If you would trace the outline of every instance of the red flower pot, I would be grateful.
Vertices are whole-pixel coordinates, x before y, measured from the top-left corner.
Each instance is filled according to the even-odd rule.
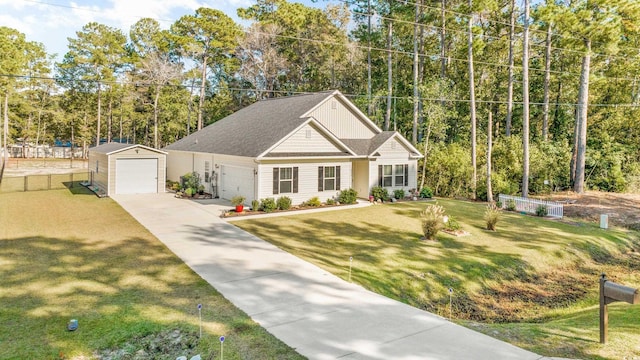
[[[243,204],[239,204],[241,205],[236,205],[235,208],[235,212],[239,213],[243,212]]]

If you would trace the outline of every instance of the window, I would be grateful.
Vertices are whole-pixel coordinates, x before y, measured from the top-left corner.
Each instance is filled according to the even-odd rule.
[[[340,190],[340,166],[319,166],[318,169],[318,191],[323,191]]]
[[[384,187],[390,187],[395,186],[397,187],[408,186],[408,164],[401,164],[397,165],[378,165],[378,185]]]
[[[209,161],[205,161],[204,172],[204,181],[205,183],[209,183],[210,181],[210,163]]]
[[[292,191],[292,187],[293,173],[292,168],[280,168],[279,192],[282,193],[291,193]]]
[[[273,168],[273,194],[290,193],[298,193],[298,167],[288,167],[286,168]]]
[[[395,186],[407,186],[408,184],[408,167],[407,163],[402,165],[395,165]]]

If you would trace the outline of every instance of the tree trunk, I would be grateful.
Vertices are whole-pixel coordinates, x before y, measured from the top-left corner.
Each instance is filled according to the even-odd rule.
[[[545,65],[544,88],[543,111],[543,118],[542,135],[544,142],[548,141],[549,121],[549,113],[550,83],[551,52],[551,47],[552,25],[548,23],[545,45],[546,45],[545,52]]]
[[[578,194],[584,193],[585,173],[585,165],[587,130],[588,99],[589,91],[589,80],[591,53],[591,40],[587,39],[585,42],[586,51],[583,57],[582,62],[578,103],[576,115],[576,127],[577,143],[574,190]]]
[[[368,0],[367,2],[368,28],[367,26],[368,32],[368,36],[367,40],[368,44],[367,51],[367,62],[368,66],[367,75],[367,97],[368,101],[367,106],[367,114],[370,118],[373,113],[372,98],[372,82],[371,59],[371,0]]]
[[[523,58],[522,62],[523,72],[523,132],[522,136],[523,146],[523,167],[522,190],[522,197],[528,197],[529,159],[529,80],[529,15],[530,11],[529,4],[529,0],[524,0],[524,6],[525,10],[524,17],[523,48]]]
[[[9,130],[8,123],[9,125],[8,108],[8,102],[9,94],[8,89],[5,93],[4,103],[3,108],[4,119],[3,124],[3,131],[4,135],[3,139],[4,143],[3,145],[4,151],[4,163],[6,167],[6,165],[8,161],[8,145],[7,147],[8,141]]]
[[[471,15],[469,19],[468,28],[468,53],[470,100],[470,110],[471,132],[471,153],[473,173],[472,178],[472,198],[476,200],[477,180],[476,148],[476,109],[475,96],[474,73],[473,46],[473,35],[472,31],[473,21],[473,15]],[[472,0],[469,0],[469,7],[472,8]]]
[[[420,188],[417,190],[420,191],[424,186],[426,174],[426,168],[428,152],[429,141],[431,132],[431,121],[429,121],[429,123],[427,127],[427,132],[424,138],[424,151],[421,181]]]
[[[512,117],[513,111],[513,82],[514,74],[513,76],[514,68],[514,56],[513,56],[515,24],[515,0],[511,0],[510,11],[510,21],[509,44],[509,51],[508,60],[509,64],[508,69],[508,76],[507,99],[507,111],[505,129],[505,133],[507,137],[511,136]]]
[[[96,130],[96,146],[100,146],[100,137],[101,117],[101,84],[102,83],[98,82],[98,89],[97,93],[98,97],[97,121]]]
[[[387,131],[390,129],[390,123],[392,103],[393,82],[392,59],[392,40],[393,24],[391,20],[389,20],[388,24],[387,45],[388,57],[387,61],[388,73],[387,99],[387,104],[384,122],[384,130]]]
[[[206,80],[206,74],[208,57],[207,59],[206,55],[203,59],[203,65],[201,75],[201,79],[200,96],[198,110],[198,117],[197,130],[201,130],[203,126],[202,114],[203,110],[205,94]]]
[[[154,98],[154,115],[153,113],[154,119],[154,148],[158,150],[158,104],[160,93],[160,91],[159,86],[156,86],[156,92]]]
[[[491,169],[492,165],[492,161],[491,157],[492,151],[492,135],[493,137],[492,130],[492,113],[490,110],[488,116],[487,140],[487,155],[486,153],[487,161],[486,186],[487,188],[487,201],[491,203],[493,202],[493,197],[491,181],[491,177],[492,173]]]
[[[413,118],[412,139],[412,143],[417,145],[418,137],[419,97],[419,87],[418,81],[419,61],[418,52],[419,48],[418,43],[419,28],[418,23],[420,19],[420,11],[421,7],[416,1],[415,8],[414,38],[413,70]]]
[[[112,87],[110,87],[109,90],[109,96],[108,111],[108,115],[107,136],[107,143],[111,142],[112,140],[112,117],[113,113],[112,104],[113,103],[112,96]]]
[[[440,77],[444,79],[446,76],[446,67],[447,63],[446,56],[446,16],[445,12],[446,6],[446,0],[441,0],[441,22],[440,45],[440,54],[441,62]]]

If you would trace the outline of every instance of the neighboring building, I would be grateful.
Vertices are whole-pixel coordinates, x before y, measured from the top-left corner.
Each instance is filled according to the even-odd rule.
[[[97,187],[108,196],[115,194],[132,194],[165,192],[166,164],[166,153],[162,151],[141,145],[116,143],[107,143],[89,149],[88,159],[88,168],[90,172],[91,185]]]
[[[410,190],[417,187],[417,161],[421,156],[418,150],[400,134],[394,131],[383,131],[338,91],[332,91],[263,100],[238,111],[164,148],[167,153],[167,179],[177,181],[184,174],[194,171],[199,173],[208,191],[224,199],[239,195],[245,196],[248,204],[254,199],[275,198],[287,195],[295,205],[316,196],[322,201],[337,195],[341,189],[355,188],[360,197],[367,197],[372,187],[379,185],[391,190],[400,189]]]

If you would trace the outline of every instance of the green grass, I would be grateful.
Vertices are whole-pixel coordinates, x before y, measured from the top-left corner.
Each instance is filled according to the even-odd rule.
[[[485,230],[484,204],[450,200],[438,200],[469,235],[460,237],[439,233],[436,241],[421,241],[420,212],[426,206],[422,201],[373,206],[365,208],[281,217],[243,220],[233,223],[268,241],[345,279],[349,276],[349,257],[353,256],[352,280],[375,292],[445,316],[449,315],[449,288],[453,288],[453,315],[456,321],[545,355],[587,358],[619,358],[623,356],[640,356],[640,326],[637,322],[640,306],[612,305],[610,323],[620,324],[610,328],[610,345],[600,346],[598,342],[598,280],[600,272],[606,272],[610,279],[631,286],[640,287],[639,233],[619,229],[601,230],[594,224],[576,222],[566,223],[513,213],[503,212],[495,232]]]
[[[300,355],[274,337],[226,300],[113,201],[107,198],[99,199],[80,186],[71,190],[61,190],[0,194],[0,348],[0,359],[56,359],[91,358],[97,350],[125,347],[132,352],[136,352],[142,337],[176,329],[195,336],[199,331],[197,303],[203,304],[203,336],[194,349],[185,349],[180,355],[202,354],[204,358],[219,357],[219,335],[226,335],[224,359],[301,359]],[[66,324],[71,318],[79,319],[79,329],[74,332],[66,332]],[[159,358],[176,359],[176,354],[165,354]]]

